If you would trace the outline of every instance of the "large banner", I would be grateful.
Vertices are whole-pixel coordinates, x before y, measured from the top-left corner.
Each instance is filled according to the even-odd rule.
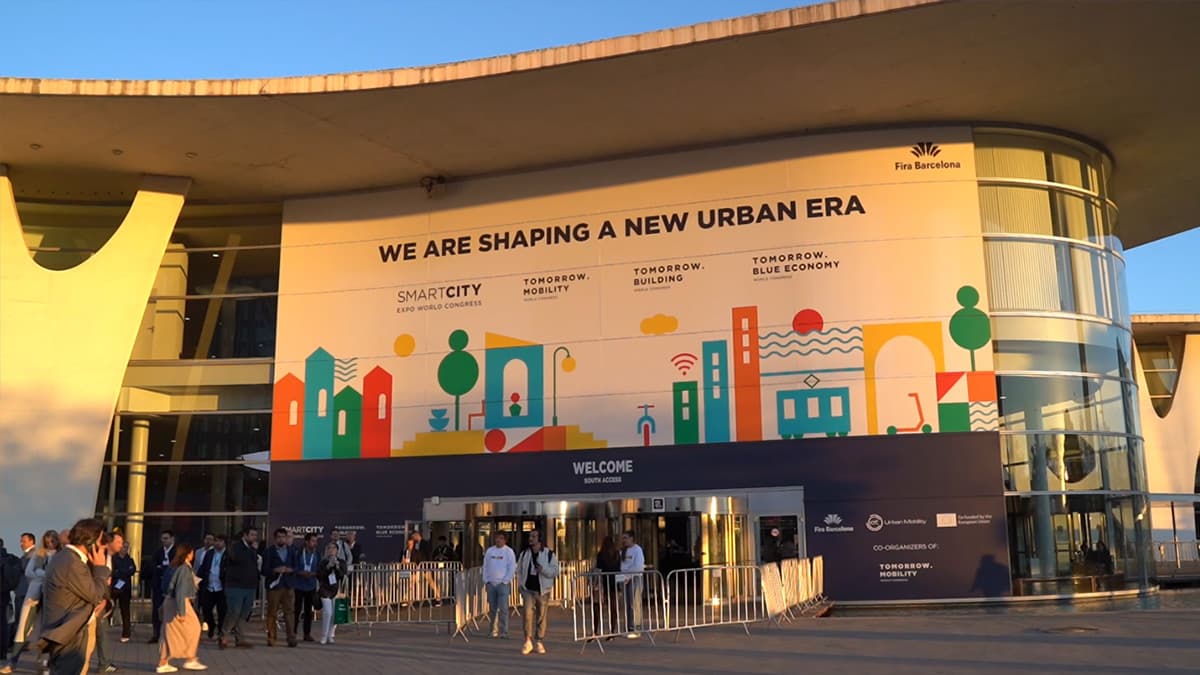
[[[785,140],[473,181],[440,187],[288,202],[282,244],[272,461],[517,453],[875,434],[912,434],[995,429],[997,413],[972,145],[966,127],[867,133]]]

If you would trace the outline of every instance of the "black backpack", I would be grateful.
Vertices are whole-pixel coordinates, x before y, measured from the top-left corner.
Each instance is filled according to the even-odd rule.
[[[20,558],[12,554],[5,554],[0,561],[0,594],[6,594],[15,591],[24,575]]]

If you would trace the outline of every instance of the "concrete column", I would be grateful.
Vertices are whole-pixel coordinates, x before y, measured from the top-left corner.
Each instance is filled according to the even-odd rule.
[[[1048,578],[1057,576],[1057,563],[1052,514],[1052,501],[1050,496],[1045,494],[1032,497],[1035,543],[1037,548],[1038,572],[1035,577]],[[1052,436],[1037,434],[1027,438],[1030,445],[1031,490],[1036,491],[1047,491],[1049,487],[1047,456],[1048,447],[1047,442]],[[1035,396],[1025,396],[1028,405],[1024,409],[1026,429],[1041,429],[1044,424],[1040,400]]]
[[[148,419],[134,419],[130,436],[130,463],[128,485],[126,538],[129,549],[129,554],[140,570],[142,566],[142,549],[144,533],[144,518],[148,452],[150,423]]]

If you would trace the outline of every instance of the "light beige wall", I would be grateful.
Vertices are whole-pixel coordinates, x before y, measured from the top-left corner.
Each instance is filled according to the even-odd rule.
[[[0,164],[0,533],[62,528],[94,512],[97,488],[112,412],[153,283],[190,183],[187,178],[145,177],[122,226],[94,256],[70,270],[51,271],[32,260],[23,237],[11,181],[4,166]]]
[[[1153,407],[1139,357],[1134,359],[1138,364],[1137,373],[1139,409],[1145,446],[1148,490],[1154,494],[1189,495],[1195,493],[1197,464],[1200,459],[1200,333],[1186,336],[1174,398],[1168,414],[1160,418]],[[1152,514],[1155,541],[1170,541],[1176,534],[1180,540],[1188,541],[1197,539],[1194,513],[1189,504],[1177,503],[1174,513],[1175,528],[1172,532],[1172,511],[1168,503],[1158,503]]]

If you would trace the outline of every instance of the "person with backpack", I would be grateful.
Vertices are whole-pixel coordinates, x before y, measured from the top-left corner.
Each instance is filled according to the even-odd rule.
[[[542,544],[539,531],[534,530],[529,533],[529,546],[522,553],[517,565],[516,579],[520,586],[524,608],[524,618],[525,640],[521,653],[526,655],[536,650],[540,654],[546,654],[544,643],[548,622],[548,606],[549,596],[553,589],[555,579],[559,573],[559,564],[553,552]]]

